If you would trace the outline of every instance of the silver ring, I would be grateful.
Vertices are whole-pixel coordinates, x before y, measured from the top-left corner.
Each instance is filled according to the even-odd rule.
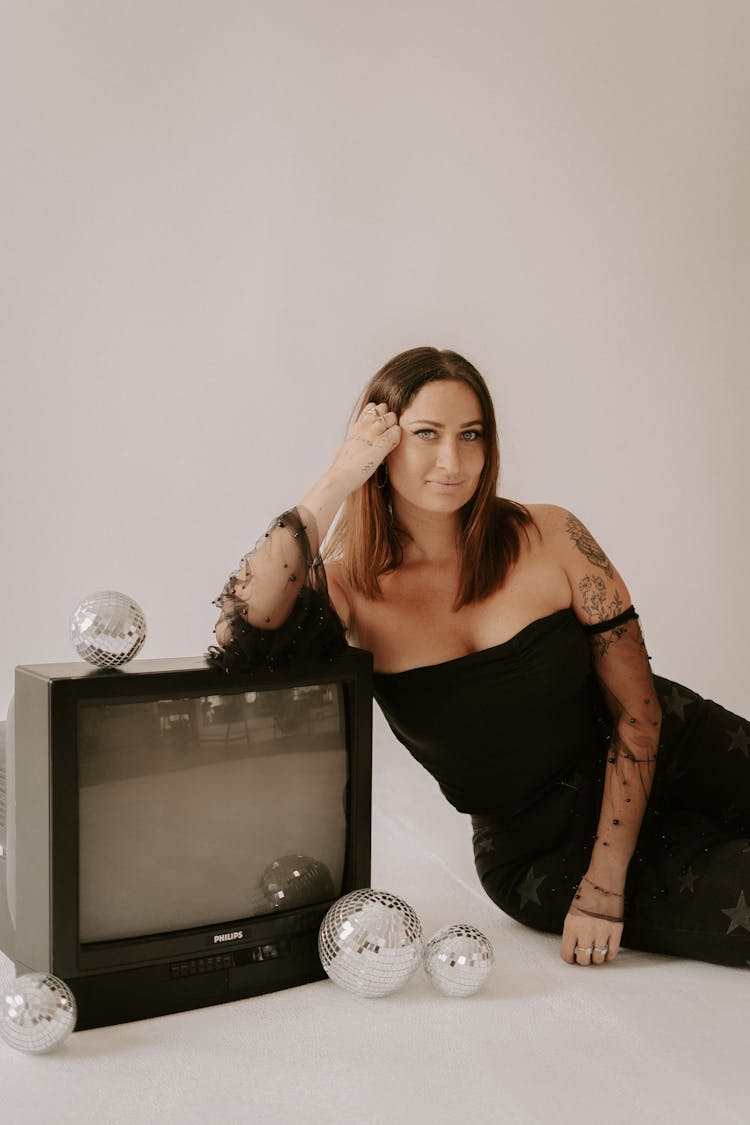
[[[608,946],[606,946],[601,948],[597,947],[594,947],[594,951],[600,954],[606,954],[608,951]]]
[[[366,416],[371,415],[375,415],[376,417],[380,417],[376,408],[374,407],[370,407],[364,412]]]
[[[588,954],[589,956],[593,951],[593,947],[584,948],[580,947],[576,947],[575,952],[576,953]]]

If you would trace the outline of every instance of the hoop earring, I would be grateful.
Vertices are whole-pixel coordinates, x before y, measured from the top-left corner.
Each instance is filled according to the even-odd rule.
[[[376,471],[375,478],[376,486],[381,489],[385,488],[387,486],[389,479],[388,474],[388,470],[386,462],[381,462]],[[383,471],[381,475],[381,470]]]

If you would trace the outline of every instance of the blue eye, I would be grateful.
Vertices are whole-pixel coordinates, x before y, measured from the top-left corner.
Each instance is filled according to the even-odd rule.
[[[423,441],[431,441],[438,436],[436,431],[432,429],[421,429],[417,431],[412,431],[415,436]],[[462,441],[469,442],[473,442],[481,440],[483,435],[482,432],[475,430],[468,430],[462,432],[460,436]]]

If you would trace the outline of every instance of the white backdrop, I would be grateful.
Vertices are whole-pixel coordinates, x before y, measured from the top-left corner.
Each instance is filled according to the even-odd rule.
[[[283,4],[209,0],[3,0],[0,45],[2,152],[0,339],[2,374],[2,630],[0,636],[0,714],[5,714],[15,663],[75,658],[68,636],[69,615],[80,597],[99,588],[123,589],[143,604],[150,627],[144,657],[202,652],[211,637],[213,594],[274,513],[295,502],[333,454],[362,383],[394,352],[424,343],[461,350],[483,370],[496,396],[504,445],[504,492],[518,500],[561,502],[583,518],[622,571],[641,612],[655,668],[742,711],[750,710],[747,676],[748,304],[750,9],[744,0],[383,0],[287,0]]]

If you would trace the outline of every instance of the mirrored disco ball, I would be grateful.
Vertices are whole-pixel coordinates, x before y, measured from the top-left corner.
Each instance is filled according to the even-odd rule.
[[[324,918],[319,932],[318,952],[325,971],[335,983],[358,996],[370,998],[385,996],[400,989],[420,965],[422,950],[422,927],[416,913],[406,902],[391,893],[364,888],[345,895],[332,906]]]
[[[134,658],[142,646],[146,637],[146,623],[143,611],[135,600],[118,591],[101,591],[83,599],[76,608],[71,619],[71,633],[74,646],[82,659],[96,666],[108,668],[123,664]]]
[[[281,857],[270,864],[261,877],[261,888],[266,899],[274,909],[291,909],[315,903],[326,902],[334,897],[335,891],[331,874],[327,866],[323,862],[311,857],[302,855],[290,855]]]
[[[447,996],[462,997],[469,996],[478,990],[490,974],[494,964],[494,952],[488,939],[477,928],[467,924],[454,924],[441,928],[427,943],[424,953],[424,968],[432,984],[438,991]]]
[[[77,1014],[75,998],[66,984],[55,976],[44,973],[31,973],[19,977],[14,984],[6,986],[5,993],[0,999],[0,1037],[13,1048],[26,1053],[41,1054],[49,1052],[61,1045],[74,1028]]]

